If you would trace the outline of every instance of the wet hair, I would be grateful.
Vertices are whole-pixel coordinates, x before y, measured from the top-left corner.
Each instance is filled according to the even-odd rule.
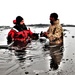
[[[52,13],[51,12],[50,17],[53,17],[56,21],[58,18],[58,14],[56,13]]]

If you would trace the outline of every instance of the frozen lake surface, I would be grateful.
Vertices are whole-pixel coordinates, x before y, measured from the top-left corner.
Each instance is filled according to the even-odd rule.
[[[24,51],[15,51],[13,50],[11,51],[7,49],[0,49],[0,75],[75,75],[75,28],[73,27],[64,27],[62,28],[69,30],[64,32],[65,33],[66,33],[64,37],[64,48],[62,52],[59,52],[59,51],[54,54],[58,53],[57,54],[56,57],[57,55],[60,59],[61,56],[61,61],[57,70],[50,69],[52,68],[50,66],[51,62],[51,58],[52,60],[50,53],[50,49],[46,48],[44,48],[45,43],[46,43],[45,41],[41,43],[39,40],[35,41],[33,41],[29,44],[28,45],[27,49]],[[0,45],[7,45],[6,37],[8,32],[11,29],[7,29],[7,30],[0,31]],[[41,28],[31,27],[31,29],[33,32],[40,33],[41,31],[45,31],[49,28],[47,27]],[[47,40],[48,42],[48,39]]]

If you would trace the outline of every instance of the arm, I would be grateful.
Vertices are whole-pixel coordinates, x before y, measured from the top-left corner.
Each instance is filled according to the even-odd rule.
[[[7,42],[8,44],[11,43],[14,39],[14,34],[15,36],[16,31],[11,29],[8,34],[7,38]]]
[[[50,30],[50,26],[46,32],[41,31],[40,36],[43,37],[49,38]]]

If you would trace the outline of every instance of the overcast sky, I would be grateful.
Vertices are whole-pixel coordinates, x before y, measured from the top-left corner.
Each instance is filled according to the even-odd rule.
[[[20,15],[21,16],[24,18],[25,24],[35,24],[42,23],[49,24],[49,17],[50,13],[56,12],[57,13],[58,13],[60,21],[60,23],[69,24],[75,24],[75,4],[74,0],[0,0],[0,26],[3,25],[8,25],[12,26],[13,25],[12,20],[16,18],[16,16]]]

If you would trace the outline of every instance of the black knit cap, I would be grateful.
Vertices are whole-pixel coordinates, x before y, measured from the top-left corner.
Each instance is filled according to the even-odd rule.
[[[16,19],[16,23],[19,24],[20,24],[20,22],[24,19],[20,16],[17,16]]]

